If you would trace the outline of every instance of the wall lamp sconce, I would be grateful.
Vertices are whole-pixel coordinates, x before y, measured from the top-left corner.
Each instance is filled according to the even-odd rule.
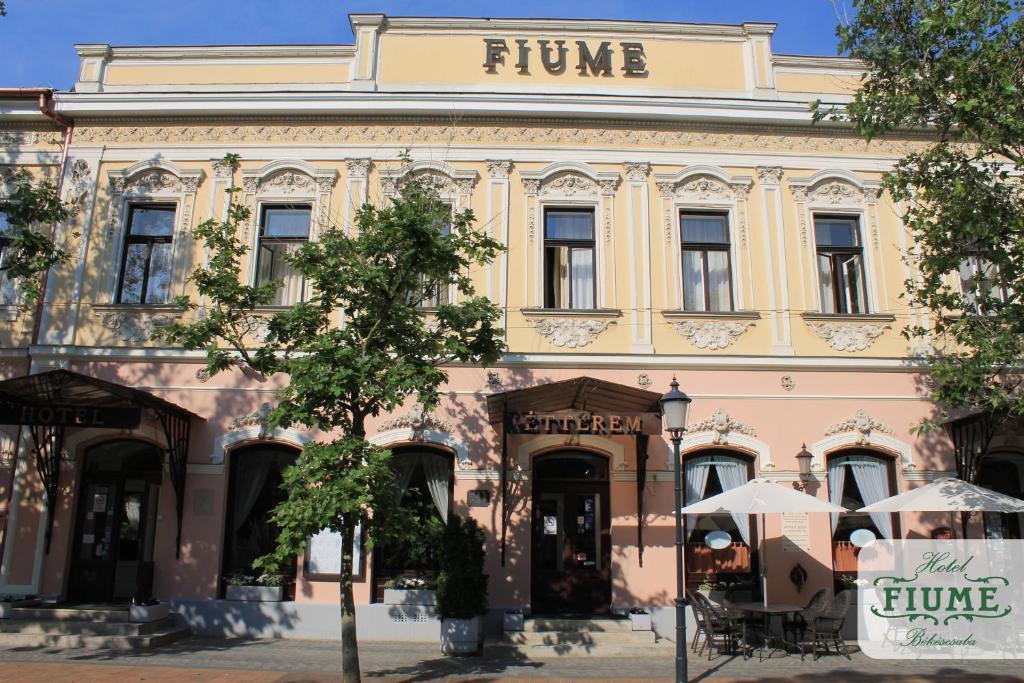
[[[806,445],[804,442],[800,451],[796,456],[799,468],[799,474],[800,482],[795,487],[802,491],[806,490],[808,480],[812,478],[811,471],[813,458],[813,454],[806,449]]]

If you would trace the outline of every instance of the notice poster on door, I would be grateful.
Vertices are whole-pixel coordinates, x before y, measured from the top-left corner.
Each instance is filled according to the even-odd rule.
[[[106,493],[96,493],[93,497],[93,503],[92,508],[94,513],[103,513],[106,509],[108,497]]]
[[[804,513],[782,513],[782,552],[801,552],[810,553],[811,543],[808,522],[808,515]]]
[[[544,535],[557,535],[558,529],[557,516],[553,515],[545,515],[543,518],[543,531]]]

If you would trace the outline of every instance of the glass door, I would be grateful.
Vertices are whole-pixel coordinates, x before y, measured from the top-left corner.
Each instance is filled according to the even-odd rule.
[[[119,530],[122,514],[120,506],[120,488],[116,479],[90,480],[83,487],[83,493],[80,505],[70,589],[70,597],[76,601],[99,602],[111,600],[118,550]]]

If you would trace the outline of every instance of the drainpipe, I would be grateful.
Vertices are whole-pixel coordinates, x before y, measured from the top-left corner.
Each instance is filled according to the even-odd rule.
[[[74,130],[74,121],[62,115],[55,110],[53,104],[53,90],[44,88],[0,88],[0,98],[37,98],[40,112],[64,128],[64,136],[58,170],[57,183],[57,194],[61,194],[69,150]],[[38,344],[40,331],[43,306],[46,299],[49,269],[41,275],[43,279],[40,295],[36,304],[32,333],[26,353],[26,375],[31,374],[32,364],[31,347]],[[51,227],[49,236],[52,243],[56,240],[58,226],[55,222]]]

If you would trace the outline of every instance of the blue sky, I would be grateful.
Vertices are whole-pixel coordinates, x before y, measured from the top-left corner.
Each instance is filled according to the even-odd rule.
[[[351,43],[348,13],[383,13],[394,16],[465,16],[583,18],[723,23],[758,21],[779,23],[772,47],[779,53],[836,55],[834,0],[593,0],[587,3],[554,3],[549,0],[519,0],[506,6],[461,0],[420,0],[352,3],[341,0],[156,0],[148,3],[135,0],[6,0],[7,17],[0,17],[0,87],[48,86],[67,90],[74,82],[78,62],[73,43],[105,43],[113,45],[155,45]],[[849,0],[836,0],[837,4],[849,4]]]

